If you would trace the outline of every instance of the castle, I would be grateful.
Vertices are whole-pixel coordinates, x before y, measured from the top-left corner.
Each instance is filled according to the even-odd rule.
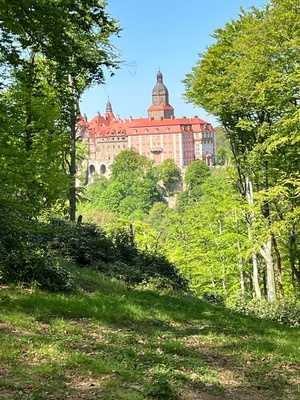
[[[88,142],[89,153],[88,166],[88,174],[95,174],[109,175],[109,168],[116,156],[122,151],[129,148],[135,148],[139,153],[153,160],[157,166],[167,159],[173,159],[178,167],[182,170],[194,160],[201,159],[210,165],[215,162],[216,146],[215,132],[211,124],[195,116],[191,118],[183,117],[178,119],[174,115],[174,109],[169,102],[169,92],[163,81],[163,74],[159,71],[156,77],[157,81],[152,91],[152,103],[148,110],[148,118],[131,118],[123,120],[114,115],[110,101],[107,101],[105,115],[98,113],[89,123],[85,115],[79,120],[79,125],[82,139]]]

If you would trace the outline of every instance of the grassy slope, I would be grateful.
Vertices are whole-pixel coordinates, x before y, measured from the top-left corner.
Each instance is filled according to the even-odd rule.
[[[146,291],[128,290],[118,283],[105,280],[94,274],[85,272],[81,277],[84,286],[90,290],[74,295],[56,295],[10,288],[0,288],[0,399],[28,400],[43,399],[173,399],[241,399],[246,400],[265,399],[300,399],[300,330],[286,327],[238,315],[187,296],[177,296]]]

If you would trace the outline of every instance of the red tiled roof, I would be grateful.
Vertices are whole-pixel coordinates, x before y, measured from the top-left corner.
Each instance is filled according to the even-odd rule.
[[[175,109],[171,106],[170,105],[168,106],[164,104],[158,105],[160,106],[155,106],[152,104],[148,109],[148,111],[164,110],[173,110]]]
[[[108,114],[104,116],[97,115],[87,124],[82,118],[79,123],[82,126],[88,126],[90,132],[92,137],[99,136],[107,137],[113,131],[116,136],[122,135],[122,132],[128,136],[139,134],[172,133],[176,133],[181,132],[183,127],[188,126],[192,127],[187,131],[199,131],[206,130],[213,131],[213,126],[200,118],[197,117],[189,118],[184,117],[178,118],[173,117],[169,118],[158,119],[140,118],[124,120],[113,118]],[[165,129],[160,129],[169,127],[169,132]],[[138,132],[132,132],[135,128]],[[147,128],[147,132],[141,130]]]

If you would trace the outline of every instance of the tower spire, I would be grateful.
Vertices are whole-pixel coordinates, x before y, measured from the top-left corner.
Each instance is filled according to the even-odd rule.
[[[174,116],[174,111],[173,107],[169,103],[169,93],[167,88],[163,82],[163,75],[159,68],[158,74],[157,72],[156,78],[157,82],[152,91],[152,104],[148,111],[148,117],[157,119],[160,118],[170,118]]]
[[[108,96],[108,100],[106,104],[106,113],[112,113],[113,111],[112,110],[112,106],[110,100],[109,102],[109,98]]]

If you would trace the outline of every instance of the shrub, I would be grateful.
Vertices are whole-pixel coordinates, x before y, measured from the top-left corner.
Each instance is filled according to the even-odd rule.
[[[57,260],[68,260],[78,267],[87,267],[98,271],[109,277],[118,279],[124,282],[129,286],[155,284],[157,289],[188,290],[188,281],[179,273],[178,269],[163,256],[140,251],[136,248],[132,232],[124,229],[115,229],[109,238],[102,229],[93,224],[79,223],[74,223],[64,220],[53,219],[48,223],[29,222],[20,227],[9,228],[7,237],[0,242],[1,253],[0,258],[0,278],[4,282],[22,282],[28,284],[34,282],[42,289],[54,291],[72,290],[75,285],[69,272],[60,266]]]
[[[71,291],[75,289],[75,284],[71,273],[66,269],[60,266],[59,262],[54,260],[42,251],[30,249],[27,252],[22,254],[14,252],[6,261],[2,266],[2,274],[1,279],[3,283],[17,282],[30,285],[33,284],[37,285],[40,289],[55,292]]]
[[[77,266],[89,266],[94,262],[100,260],[106,262],[111,262],[114,258],[112,241],[107,238],[105,232],[100,228],[93,224],[81,223],[80,224],[64,220],[52,220],[50,224],[50,228],[46,237],[47,246],[49,251],[56,252],[59,256],[68,258],[74,261]]]
[[[274,321],[287,325],[296,327],[300,326],[300,302],[296,299],[286,299],[279,301],[269,302],[265,299],[257,299],[259,298],[249,299],[241,297],[236,298],[230,297],[225,303],[227,307],[236,311],[262,319]]]

